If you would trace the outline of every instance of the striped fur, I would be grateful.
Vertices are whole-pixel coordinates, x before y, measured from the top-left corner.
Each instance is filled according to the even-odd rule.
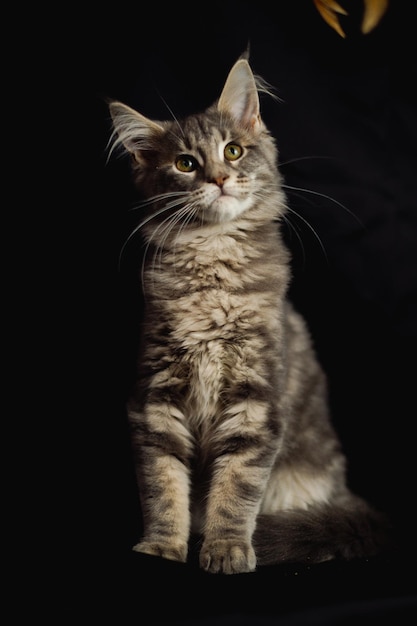
[[[141,200],[137,231],[144,243],[142,286],[146,304],[137,379],[127,406],[145,531],[134,549],[146,553],[185,562],[191,537],[200,537],[200,566],[209,572],[240,573],[254,570],[259,565],[283,561],[319,561],[338,556],[349,558],[371,554],[377,549],[379,535],[373,531],[379,515],[347,489],[345,458],[329,417],[325,376],[316,358],[306,325],[286,298],[289,281],[289,254],[280,235],[280,225],[286,214],[286,201],[278,168],[276,143],[261,119],[259,107],[260,82],[255,78],[244,56],[233,65],[218,101],[204,111],[182,120],[152,121],[118,101],[109,104],[114,127],[110,152],[120,149],[131,154],[133,175]]]

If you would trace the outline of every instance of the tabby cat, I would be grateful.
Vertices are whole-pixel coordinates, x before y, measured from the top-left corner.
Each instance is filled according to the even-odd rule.
[[[288,299],[290,257],[279,229],[287,210],[275,141],[260,117],[260,95],[266,84],[252,72],[246,53],[233,64],[218,100],[204,111],[179,120],[152,121],[119,101],[109,101],[112,129],[109,152],[131,153],[132,176],[139,193],[141,217],[134,233],[141,234],[143,245],[142,286],[145,304],[137,376],[127,407],[143,520],[143,532],[133,550],[186,563],[192,546],[197,546],[199,565],[208,572],[230,574],[254,571],[257,566],[286,562],[319,562],[337,557],[347,559],[372,555],[379,550],[381,535],[380,514],[348,488],[345,457],[329,416],[325,376],[316,357],[306,324]]]

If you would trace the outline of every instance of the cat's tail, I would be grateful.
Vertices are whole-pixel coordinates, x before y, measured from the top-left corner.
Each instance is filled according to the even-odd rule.
[[[316,563],[333,559],[351,560],[357,558],[371,557],[391,548],[391,533],[390,524],[385,515],[375,510],[359,498],[347,506],[322,505],[306,510],[283,511],[272,515],[259,514],[253,540],[258,565],[271,565],[279,563]]]

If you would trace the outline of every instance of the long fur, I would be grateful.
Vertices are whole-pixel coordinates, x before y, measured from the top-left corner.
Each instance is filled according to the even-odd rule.
[[[283,181],[278,168],[276,143],[261,118],[258,92],[266,86],[253,73],[245,55],[233,65],[217,102],[202,112],[181,120],[151,120],[118,101],[109,104],[114,127],[110,152],[120,150],[131,155],[133,177],[140,197],[138,224],[131,236],[140,235],[143,246],[142,286],[146,302],[138,360],[137,379],[127,405],[143,520],[144,531],[134,550],[186,562],[191,535],[201,536],[199,559],[201,567],[209,572],[230,574],[252,571],[259,565],[283,562],[317,562],[333,558],[347,559],[375,554],[384,542],[382,516],[349,490],[346,480],[346,460],[329,416],[325,375],[317,359],[306,324],[287,299],[290,257],[279,229],[288,212]]]

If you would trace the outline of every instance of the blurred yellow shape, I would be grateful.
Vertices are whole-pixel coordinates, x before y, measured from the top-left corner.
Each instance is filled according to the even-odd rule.
[[[322,17],[341,37],[345,38],[346,35],[340,24],[338,15],[349,16],[348,12],[335,0],[313,0],[316,7]],[[361,30],[363,34],[367,34],[373,30],[378,24],[387,10],[388,6],[389,0],[364,0],[364,11],[361,26]]]

